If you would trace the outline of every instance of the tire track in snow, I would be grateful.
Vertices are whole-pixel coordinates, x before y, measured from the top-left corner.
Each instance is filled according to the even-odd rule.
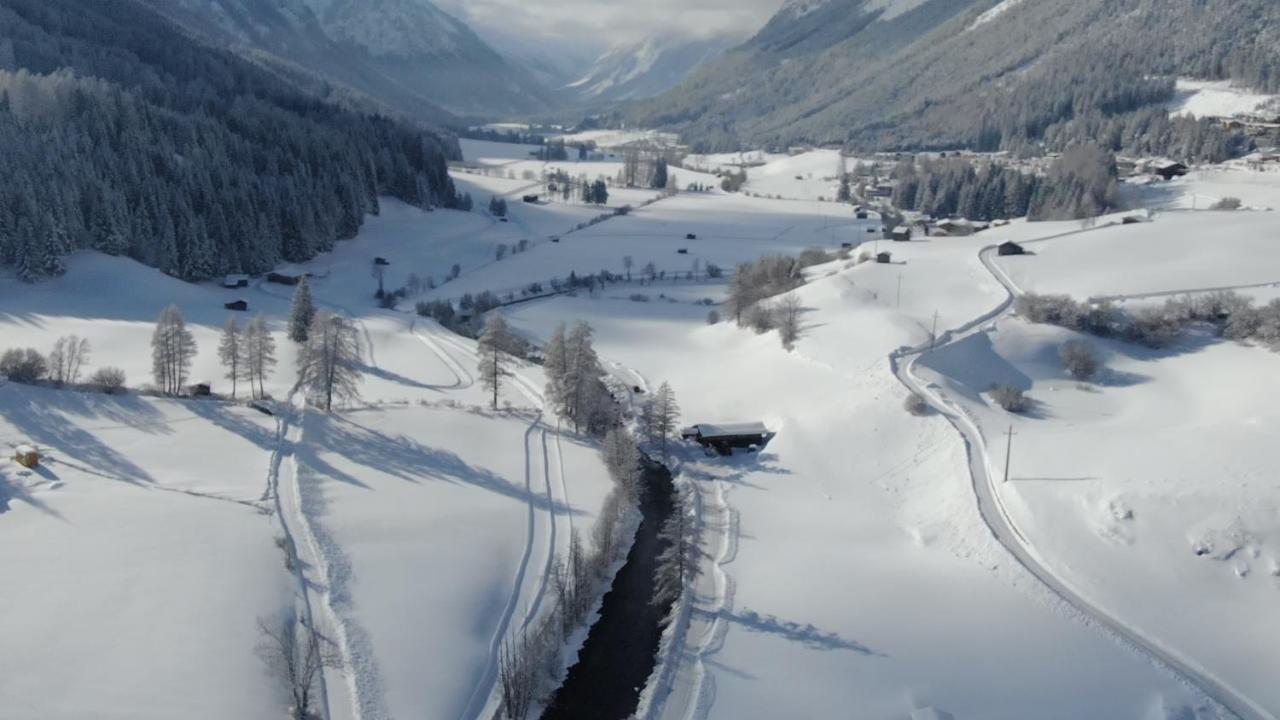
[[[1087,622],[1101,628],[1128,646],[1137,650],[1152,661],[1243,720],[1277,720],[1275,716],[1235,689],[1177,652],[1109,613],[1079,593],[1071,584],[1051,570],[1009,515],[996,485],[986,442],[978,425],[959,404],[946,397],[941,388],[924,382],[912,372],[918,360],[936,349],[941,349],[981,331],[983,327],[1007,315],[1021,291],[1008,275],[992,259],[998,246],[992,245],[980,250],[979,260],[1006,291],[1007,297],[994,309],[930,342],[896,351],[889,356],[891,371],[908,390],[921,396],[962,435],[969,458],[969,470],[980,515],[994,537],[1025,570]],[[1112,223],[1087,230],[1070,232],[1025,243],[1037,243],[1098,230],[1116,224]]]

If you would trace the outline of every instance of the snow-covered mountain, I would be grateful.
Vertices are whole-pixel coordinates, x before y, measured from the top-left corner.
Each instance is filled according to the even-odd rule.
[[[699,69],[672,91],[636,107],[626,119],[634,124],[676,130],[706,149],[736,149],[740,144],[769,145],[845,143],[864,148],[1015,148],[1043,141],[1047,128],[1083,116],[1113,117],[1161,105],[1172,98],[1175,77],[1234,81],[1242,87],[1269,94],[1280,90],[1280,52],[1274,38],[1280,30],[1280,6],[1272,0],[1044,0],[788,0],[754,37]]]
[[[422,116],[424,104],[438,105],[458,115],[534,111],[546,108],[540,84],[521,67],[507,61],[461,21],[425,0],[148,0],[197,31],[209,34],[327,77],[416,116]]]
[[[637,43],[611,49],[592,62],[588,72],[567,87],[578,97],[587,101],[615,101],[652,97],[675,87],[697,68],[720,55],[729,48],[741,42],[742,38],[735,35],[724,35],[701,39],[693,39],[674,37],[656,37]]]

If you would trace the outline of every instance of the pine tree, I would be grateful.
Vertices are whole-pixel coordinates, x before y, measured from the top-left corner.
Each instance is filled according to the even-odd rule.
[[[668,167],[665,159],[658,159],[655,164],[653,178],[651,185],[652,189],[666,189],[668,182]]]
[[[493,409],[497,409],[500,389],[504,379],[512,374],[508,368],[510,361],[509,351],[512,346],[512,337],[504,318],[498,312],[492,312],[487,317],[478,341],[479,369],[482,385],[492,393],[491,405]]]
[[[299,343],[307,343],[309,330],[316,315],[316,309],[308,279],[304,276],[295,290],[291,304],[289,319],[289,338],[293,341]]]

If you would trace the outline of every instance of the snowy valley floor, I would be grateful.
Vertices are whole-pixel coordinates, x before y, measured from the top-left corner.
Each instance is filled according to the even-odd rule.
[[[779,434],[763,454],[720,459],[681,449],[679,472],[700,491],[705,558],[687,628],[667,649],[668,682],[650,690],[648,718],[850,717],[901,720],[930,707],[960,720],[1229,717],[1199,688],[1061,600],[1004,549],[980,514],[964,438],[945,416],[911,417],[889,356],[941,332],[981,322],[915,362],[914,373],[970,419],[994,449],[1010,423],[1016,426],[1013,480],[997,494],[1027,543],[1054,575],[1109,615],[1257,704],[1267,718],[1280,711],[1274,684],[1280,492],[1273,481],[1277,354],[1205,338],[1160,355],[1106,342],[1107,378],[1083,389],[1062,374],[1055,347],[1069,334],[999,313],[1009,294],[978,254],[1002,239],[1032,240],[1080,228],[1019,223],[985,236],[893,244],[893,265],[819,265],[797,295],[805,309],[803,338],[790,354],[770,335],[708,322],[706,299],[723,299],[723,281],[634,283],[504,309],[518,331],[542,341],[559,322],[590,321],[602,360],[626,386],[673,385],[687,423],[761,419]],[[408,312],[372,309],[371,257],[389,257],[388,286],[400,287],[411,272],[440,281],[456,262],[463,273],[421,299],[512,289],[576,272],[623,271],[623,257],[672,273],[873,238],[846,207],[815,202],[827,156],[792,159],[758,176],[760,190],[804,200],[768,200],[716,193],[678,195],[574,233],[568,230],[603,211],[574,204],[523,205],[524,171],[543,167],[510,147],[468,143],[469,157],[494,173],[456,175],[482,208],[492,193],[508,197],[511,221],[447,211],[427,213],[388,201],[357,238],[298,268],[315,273],[318,300],[357,319],[365,355],[364,409],[330,417],[286,403],[295,381],[291,344],[282,336],[290,289],[261,283],[240,291],[180,283],[127,261],[88,254],[73,258],[67,277],[33,288],[0,278],[0,347],[47,347],[73,331],[94,343],[93,365],[121,365],[135,387],[146,382],[150,325],[163,306],[177,302],[194,326],[201,349],[193,374],[223,390],[215,352],[225,302],[240,296],[267,316],[282,348],[274,418],[235,404],[89,395],[9,384],[0,387],[0,446],[36,442],[53,460],[34,473],[0,461],[0,704],[19,718],[278,718],[285,705],[254,655],[256,618],[301,603],[340,644],[350,668],[325,678],[332,718],[474,718],[493,711],[496,643],[540,612],[548,560],[567,545],[569,528],[588,529],[610,484],[592,445],[562,429],[542,407],[540,368],[525,365],[492,413],[476,380],[474,344]],[[994,263],[1018,289],[1124,297],[1246,284],[1263,300],[1280,277],[1274,213],[1167,212],[1148,225],[1103,228],[1034,245],[1036,255]],[[1157,199],[1244,186],[1280,199],[1280,182],[1243,173],[1179,181]],[[1021,383],[1039,403],[1026,419],[993,410],[984,391],[995,380]],[[297,575],[275,541],[287,530],[300,549]],[[566,164],[570,174],[614,174],[618,163]],[[531,249],[496,262],[495,246],[523,239]],[[639,205],[653,193],[621,190],[613,202]]]

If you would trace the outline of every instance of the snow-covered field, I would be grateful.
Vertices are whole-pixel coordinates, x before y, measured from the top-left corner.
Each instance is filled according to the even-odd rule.
[[[1158,212],[1153,223],[1081,231],[1080,223],[1018,224],[977,237],[880,244],[894,263],[818,265],[797,295],[805,309],[803,336],[790,354],[770,335],[708,322],[704,298],[723,299],[724,282],[671,280],[527,303],[502,310],[524,336],[544,340],[558,322],[590,321],[601,358],[613,374],[643,388],[671,382],[688,423],[761,419],[779,434],[764,453],[723,459],[679,450],[681,477],[699,490],[705,558],[692,613],[663,660],[671,674],[647,699],[647,718],[842,717],[900,720],[931,707],[957,718],[1227,718],[1204,692],[1233,704],[1245,697],[1272,718],[1280,708],[1273,682],[1280,501],[1272,481],[1278,354],[1204,339],[1160,355],[1106,342],[1107,378],[1086,390],[1065,379],[1054,355],[1065,333],[1001,314],[1009,294],[978,254],[993,241],[1074,234],[1028,246],[1036,254],[996,264],[1023,290],[1116,296],[1280,281],[1273,239],[1280,215],[1251,212]],[[835,154],[810,153],[752,170],[748,190],[794,201],[710,193],[670,197],[574,233],[569,230],[603,210],[574,203],[518,203],[544,165],[513,146],[466,142],[467,159],[498,172],[454,175],[483,209],[491,193],[509,198],[511,221],[441,210],[428,213],[388,201],[357,238],[306,264],[320,302],[353,316],[362,330],[367,408],[334,416],[281,408],[275,419],[232,404],[89,395],[11,385],[0,387],[0,443],[37,442],[55,460],[34,474],[0,461],[0,547],[17,549],[0,555],[0,704],[17,717],[278,717],[285,705],[253,656],[255,619],[306,599],[319,626],[337,638],[350,666],[325,678],[332,717],[474,717],[491,707],[496,642],[539,611],[548,556],[591,523],[609,484],[593,448],[541,413],[541,370],[527,365],[501,398],[511,411],[481,412],[473,344],[409,313],[372,309],[371,258],[388,258],[387,286],[400,287],[412,272],[441,282],[455,263],[463,273],[424,298],[513,289],[569,274],[655,267],[669,274],[876,238],[846,207],[813,201],[839,169]],[[126,261],[87,254],[73,258],[67,277],[35,288],[0,279],[2,345],[47,348],[71,331],[94,343],[93,365],[122,365],[136,388],[148,381],[150,325],[163,306],[176,302],[194,325],[201,350],[193,374],[224,392],[214,353],[225,302],[241,295],[281,333],[290,289],[262,284],[239,291],[181,283]],[[945,415],[909,416],[890,354],[966,325],[909,368],[999,450],[1001,433],[1016,424],[1012,481],[995,493],[1019,535],[1004,533],[976,498],[969,445]],[[1262,208],[1280,194],[1250,173],[1188,179],[1171,194],[1226,192],[1217,183],[1255,188],[1245,203]],[[982,393],[994,379],[1022,383],[1040,403],[1026,419],[992,410]],[[290,343],[280,334],[281,366],[268,391],[283,401],[294,384]],[[1074,596],[1070,601],[1045,586],[1006,546],[1028,553]],[[288,571],[274,539],[287,529],[300,546],[301,576]],[[617,163],[564,163],[570,174],[616,175]],[[653,199],[653,191],[612,192],[610,206]],[[524,238],[531,249],[496,261],[495,247]]]
[[[1258,93],[1236,86],[1230,81],[1207,81],[1180,77],[1177,81],[1177,90],[1175,98],[1169,105],[1170,113],[1174,115],[1188,115],[1198,117],[1221,117],[1225,118],[1254,113],[1276,100],[1276,96]]]

